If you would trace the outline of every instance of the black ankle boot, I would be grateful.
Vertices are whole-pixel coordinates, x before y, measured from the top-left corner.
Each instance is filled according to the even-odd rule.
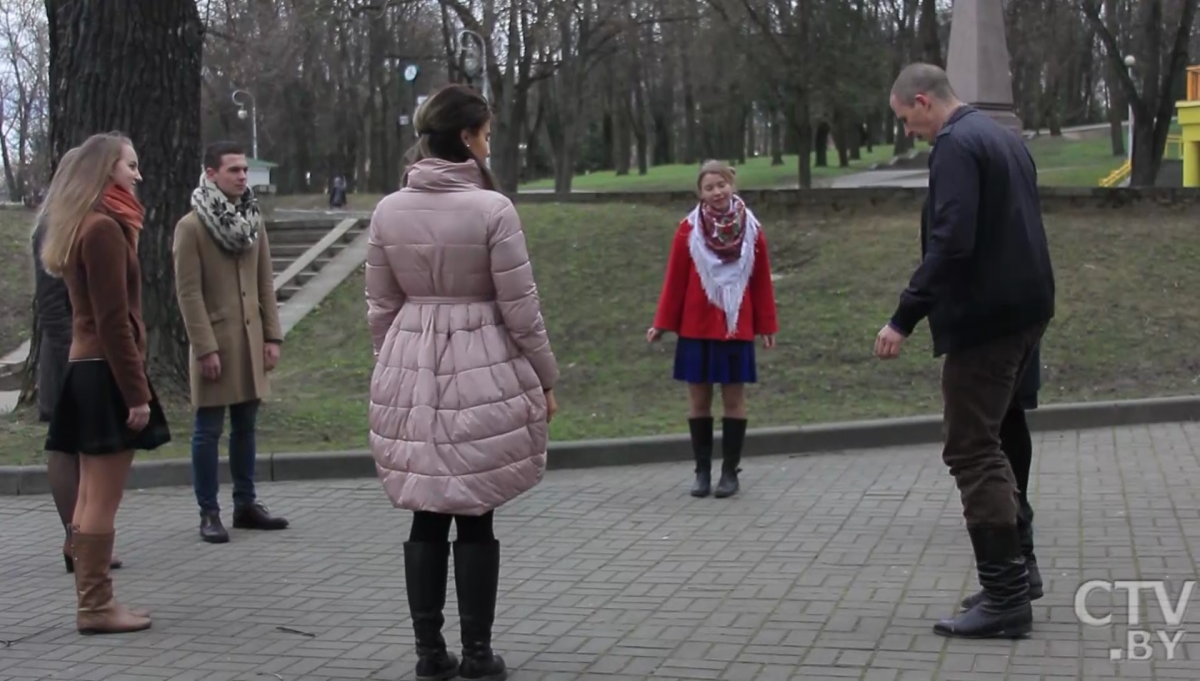
[[[495,612],[499,573],[499,543],[494,540],[486,543],[454,543],[454,563],[460,622],[463,658],[459,668],[459,677],[474,681],[503,681],[508,677],[504,660],[491,649],[491,638]]]
[[[1030,601],[1041,599],[1044,595],[1044,586],[1034,551],[1032,523],[1021,517],[1018,521],[1018,535],[1028,574],[1029,594]],[[961,606],[963,610],[969,610],[980,602],[984,596],[984,592],[980,591],[963,599]]]
[[[689,420],[691,443],[694,456],[696,477],[690,492],[693,497],[707,497],[711,492],[711,473],[713,446],[713,435],[714,419],[710,417],[696,417]]]
[[[459,663],[456,657],[448,652],[442,633],[448,574],[449,543],[420,543],[408,542],[404,544],[406,588],[416,641],[418,660],[416,667],[416,678],[420,681],[442,681],[453,678],[458,674]]]
[[[953,618],[939,621],[933,628],[938,635],[966,638],[1019,638],[1028,634],[1032,628],[1032,610],[1029,597],[1028,573],[1022,553],[1016,526],[968,528],[975,553],[979,579],[984,597],[970,609]]]
[[[724,498],[732,496],[739,491],[738,473],[740,472],[740,463],[747,425],[747,419],[725,417],[723,421],[722,446],[722,473],[715,494],[716,498]]]

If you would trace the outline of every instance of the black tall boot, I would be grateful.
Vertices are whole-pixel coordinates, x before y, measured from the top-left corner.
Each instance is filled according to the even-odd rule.
[[[689,425],[692,449],[694,456],[696,477],[690,492],[693,497],[707,497],[711,492],[711,472],[714,436],[713,432],[714,420],[711,416],[689,418]]]
[[[1044,586],[1034,551],[1032,521],[1033,510],[1027,504],[1023,503],[1017,526],[1021,551],[1024,557],[1028,573],[1029,597],[1031,601],[1041,599],[1044,595]],[[969,610],[983,599],[984,593],[980,591],[963,599],[961,606],[963,610]]]
[[[1022,510],[1018,520],[1018,531],[1020,544],[1029,574],[1029,585],[1030,601],[1042,598],[1044,594],[1043,581],[1038,568],[1037,561],[1034,551],[1034,544],[1032,523],[1033,517],[1033,509],[1026,501],[1022,500]]]
[[[448,651],[442,634],[448,575],[449,543],[424,543],[406,542],[404,546],[406,587],[410,612],[414,629],[418,659],[415,677],[420,681],[442,681],[453,678],[458,674],[459,663],[456,657]]]
[[[1031,632],[1033,618],[1029,595],[1028,572],[1022,554],[1017,526],[968,528],[975,553],[980,584],[983,588],[983,598],[973,607],[954,618],[941,620],[933,628],[938,635],[966,638],[1019,638]]]
[[[735,494],[739,491],[738,473],[747,426],[747,419],[726,417],[723,420],[722,461],[722,473],[715,494],[716,498],[726,498]]]
[[[476,681],[503,681],[508,677],[504,660],[494,653],[491,647],[492,628],[494,621],[499,575],[499,541],[494,541],[479,543],[454,542],[454,566],[459,609],[463,658],[458,672],[461,678]]]

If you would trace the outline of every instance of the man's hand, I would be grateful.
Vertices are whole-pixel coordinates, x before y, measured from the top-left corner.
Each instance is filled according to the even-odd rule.
[[[219,379],[221,374],[221,363],[217,352],[213,352],[198,359],[201,373],[204,378],[211,381],[215,381]]]
[[[874,348],[874,354],[881,359],[893,359],[898,357],[902,345],[907,338],[889,324],[883,327],[878,334]]]
[[[776,343],[775,334],[767,334],[762,336],[764,343],[764,347],[767,349],[771,349],[775,347]]]
[[[264,362],[265,370],[269,372],[276,368],[280,358],[281,350],[279,344],[271,342],[267,342],[264,346]]]
[[[646,337],[648,342],[652,343],[656,342],[662,338],[664,334],[664,331],[660,329],[654,327],[650,327],[647,332]]]

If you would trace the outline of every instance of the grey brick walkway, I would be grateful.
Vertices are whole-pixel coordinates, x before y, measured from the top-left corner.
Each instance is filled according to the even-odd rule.
[[[1195,579],[1200,539],[1200,427],[1194,424],[1038,435],[1034,492],[1040,553],[1049,594],[1035,605],[1037,628],[1032,638],[1017,642],[947,640],[931,634],[930,624],[976,586],[956,492],[933,446],[806,457],[751,458],[745,465],[743,494],[732,501],[686,497],[687,464],[551,473],[540,487],[497,515],[505,555],[495,644],[524,681],[621,681],[629,679],[862,679],[867,680],[1200,678],[1200,588],[1181,628],[1191,627],[1170,662],[1159,645],[1151,662],[1113,663],[1108,650],[1127,636],[1119,606],[1114,627],[1081,626],[1072,608],[1076,586],[1088,579],[1171,579],[1173,599],[1182,579]],[[412,643],[405,603],[401,545],[408,527],[407,514],[391,509],[375,480],[265,486],[260,492],[273,509],[292,517],[294,530],[270,534],[237,532],[228,546],[203,546],[195,536],[196,515],[189,489],[131,492],[121,513],[118,551],[129,567],[114,574],[124,601],[154,610],[153,630],[126,636],[80,637],[73,629],[73,586],[57,555],[61,539],[50,497],[0,499],[0,641],[0,679],[228,680],[411,679]],[[1125,598],[1099,592],[1088,603],[1101,616]],[[447,636],[458,638],[452,591]],[[1141,610],[1162,622],[1152,595]]]

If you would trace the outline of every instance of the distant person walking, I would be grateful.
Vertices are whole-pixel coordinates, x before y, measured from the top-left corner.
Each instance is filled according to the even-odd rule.
[[[714,437],[713,384],[720,384],[724,414],[722,421],[722,473],[714,494],[718,498],[730,497],[739,491],[738,476],[748,420],[744,385],[758,382],[754,338],[761,335],[766,349],[774,348],[778,324],[766,237],[755,216],[736,193],[734,169],[724,162],[712,161],[702,164],[697,180],[698,205],[676,228],[655,319],[647,334],[648,342],[657,342],[667,331],[678,334],[673,377],[688,384],[689,406],[688,421],[695,463],[695,479],[690,494],[699,498],[711,494],[711,471]]]
[[[942,385],[946,426],[943,458],[959,488],[983,595],[968,611],[935,624],[937,634],[975,638],[1024,636],[1031,630],[1030,573],[1022,551],[1018,525],[1020,492],[1013,468],[1002,449],[1001,426],[1016,396],[1017,387],[1054,312],[1055,284],[1041,212],[1035,164],[1023,140],[982,112],[958,100],[943,69],[933,65],[917,64],[904,68],[893,86],[889,105],[908,132],[932,143],[928,194],[922,216],[921,240],[922,258],[891,319],[878,333],[874,351],[883,360],[897,357],[904,342],[922,319],[929,318],[935,356],[943,356]]]
[[[366,270],[367,319],[377,360],[370,388],[370,441],[383,488],[395,506],[415,512],[404,552],[406,588],[418,651],[417,679],[503,680],[507,666],[491,647],[500,569],[500,545],[493,532],[494,510],[539,484],[546,468],[548,423],[558,409],[553,390],[559,371],[547,334],[520,218],[510,199],[500,192],[484,162],[489,155],[490,115],[488,101],[467,86],[450,84],[429,98],[419,110],[415,123],[419,138],[401,190],[380,201],[371,220]],[[450,550],[448,536],[452,522],[458,527],[453,549],[463,656],[461,663],[449,653],[442,635]]]
[[[338,209],[342,208],[346,205],[347,201],[346,185],[344,177],[339,175],[334,178],[330,193],[330,205],[331,209]]]
[[[42,213],[47,223],[40,257],[47,273],[64,279],[72,307],[72,334],[68,365],[51,418],[45,450],[79,454],[81,474],[71,533],[77,601],[77,629],[84,634],[133,632],[151,627],[148,612],[131,610],[115,601],[110,574],[115,536],[115,520],[135,450],[154,450],[170,440],[166,419],[145,371],[146,331],[141,312],[141,273],[137,247],[145,210],[134,194],[141,179],[137,154],[130,140],[115,133],[89,137],[74,153],[65,155],[54,176]]]
[[[230,426],[229,463],[233,486],[233,528],[255,530],[284,530],[290,525],[287,519],[272,514],[256,495],[256,423],[261,400],[270,394],[269,374],[279,363],[283,339],[274,287],[274,276],[268,240],[257,202],[247,182],[248,165],[243,147],[227,141],[208,145],[204,155],[204,173],[191,198],[192,209],[176,226],[173,248],[178,305],[189,337],[191,356],[191,399],[195,415],[192,443],[193,484],[200,515],[199,535],[207,543],[227,543],[230,537],[219,516],[219,444],[228,410]]]

